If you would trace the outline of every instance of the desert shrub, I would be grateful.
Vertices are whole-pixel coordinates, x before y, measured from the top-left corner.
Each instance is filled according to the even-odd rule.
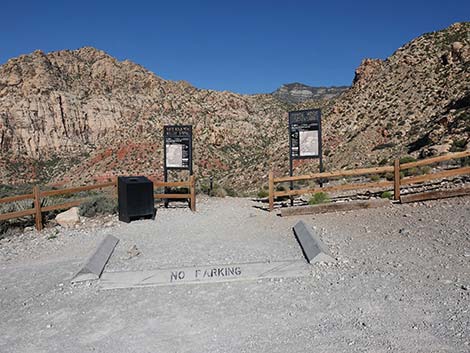
[[[410,156],[406,156],[401,158],[400,159],[400,164],[415,162],[416,162],[416,159]]]
[[[370,180],[376,182],[374,181],[378,181],[380,180],[380,176],[376,174],[374,174],[370,176]]]
[[[404,176],[411,176],[420,175],[420,169],[416,167],[412,167],[414,168],[405,169],[404,172]]]
[[[269,196],[269,195],[268,191],[267,191],[263,189],[262,189],[258,191],[257,196],[259,198],[265,198]]]
[[[80,207],[80,216],[91,217],[98,215],[103,215],[112,214],[116,213],[118,209],[117,205],[116,200],[102,195],[99,195],[84,203]]]
[[[205,183],[204,183],[200,185],[200,192],[206,194],[209,192],[209,185]]]
[[[378,166],[383,166],[387,165],[388,161],[388,160],[387,158],[383,158],[378,164],[380,165]]]
[[[385,191],[381,194],[381,198],[386,199],[384,198],[388,199],[391,199],[393,195],[392,194],[390,191]]]
[[[453,141],[452,145],[450,149],[450,152],[460,152],[465,150],[467,144],[467,140],[465,139],[459,139],[461,140],[457,140]]]
[[[427,174],[431,172],[432,168],[429,166],[422,166],[418,169],[420,169],[421,174]]]
[[[223,187],[219,186],[214,186],[214,188],[211,193],[210,196],[216,197],[220,197],[223,198],[227,196],[227,192]]]
[[[384,176],[387,181],[393,181],[394,179],[394,173],[389,172],[384,175]]]
[[[462,167],[470,166],[470,157],[463,157],[465,158],[461,158],[460,161]]]
[[[278,184],[276,187],[276,191],[280,192],[282,191],[286,191],[286,187],[282,185]]]
[[[237,196],[237,192],[232,188],[230,187],[226,187],[225,190],[227,194],[227,196],[231,197],[235,197]]]
[[[308,202],[309,205],[313,205],[330,202],[330,199],[327,193],[322,192],[318,192],[313,195]]]
[[[388,148],[392,148],[396,146],[396,143],[395,143],[389,142],[391,143],[385,143],[376,145],[372,150],[374,151],[379,150],[385,149]]]

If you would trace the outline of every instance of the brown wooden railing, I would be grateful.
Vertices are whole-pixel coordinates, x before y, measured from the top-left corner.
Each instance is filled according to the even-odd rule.
[[[437,179],[467,174],[470,174],[470,167],[462,167],[424,175],[401,178],[400,173],[403,170],[431,164],[470,156],[470,151],[464,151],[426,159],[414,162],[400,164],[399,159],[396,159],[393,166],[388,166],[347,170],[342,170],[330,172],[315,173],[306,175],[281,177],[275,178],[273,172],[269,172],[269,209],[271,212],[274,208],[274,201],[276,197],[291,196],[289,197],[320,192],[330,192],[352,190],[368,189],[394,187],[394,200],[400,200],[400,186],[424,182]],[[377,174],[390,173],[393,172],[393,181],[384,181],[361,183],[356,183],[330,186],[319,188],[280,191],[275,191],[275,184],[277,183],[330,178],[350,176],[370,175]]]
[[[168,182],[154,181],[154,188],[177,187],[183,187],[188,188],[189,192],[188,194],[179,194],[155,193],[154,197],[158,199],[188,199],[190,202],[190,208],[194,213],[196,210],[196,197],[195,176],[191,175],[188,181]]]
[[[31,199],[33,204],[33,208],[19,211],[0,214],[0,221],[23,217],[25,216],[34,215],[36,229],[43,230],[42,213],[56,210],[65,209],[78,206],[89,200],[89,198],[80,199],[60,204],[41,207],[41,200],[46,197],[70,194],[112,187],[117,189],[117,178],[109,182],[91,185],[55,190],[41,191],[39,186],[33,186],[32,193],[2,198],[0,198],[0,204],[13,202]],[[158,199],[188,199],[190,202],[190,207],[192,211],[196,211],[196,202],[195,179],[193,174],[188,181],[176,182],[154,182],[154,188],[167,187],[186,187],[190,190],[188,194],[167,194],[155,193],[154,197]]]
[[[32,199],[34,207],[30,209],[2,214],[0,214],[0,221],[22,217],[29,215],[35,215],[35,221],[36,229],[41,230],[43,229],[42,212],[64,209],[76,206],[78,206],[89,199],[83,199],[75,200],[65,203],[55,205],[51,205],[43,207],[41,205],[41,199],[45,197],[63,195],[105,188],[108,187],[116,187],[116,182],[114,181],[104,183],[58,190],[42,191],[41,193],[39,186],[34,186],[32,194],[19,195],[0,199],[0,203],[6,203],[29,199]]]

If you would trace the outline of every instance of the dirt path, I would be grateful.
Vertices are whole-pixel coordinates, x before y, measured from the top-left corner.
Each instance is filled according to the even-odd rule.
[[[207,199],[200,202],[196,215],[184,208],[158,210],[156,221],[138,221],[128,225],[115,222],[107,227],[61,230],[56,238],[47,240],[47,235],[37,236],[34,231],[19,238],[2,240],[0,244],[0,352],[7,352],[352,352],[470,352],[470,201],[469,197],[414,205],[394,205],[385,208],[314,216],[283,218],[255,208],[256,204],[246,199]],[[312,266],[308,277],[111,290],[99,290],[99,283],[72,285],[69,280],[99,240],[110,233],[121,239],[105,271],[141,270],[219,264],[292,260],[302,260],[302,254],[290,228],[300,219],[314,227],[337,259],[336,264]],[[135,244],[141,253],[131,258],[128,251]]]

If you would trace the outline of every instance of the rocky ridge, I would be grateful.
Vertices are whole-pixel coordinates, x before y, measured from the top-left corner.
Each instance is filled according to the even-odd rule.
[[[423,35],[400,48],[391,56],[385,60],[365,59],[357,70],[353,86],[339,98],[325,108],[326,123],[324,137],[329,164],[338,167],[348,167],[378,163],[396,156],[411,155],[417,158],[426,157],[470,148],[470,128],[470,23],[456,23],[444,30]]]
[[[165,124],[193,124],[195,171],[201,184],[210,175],[228,190],[249,191],[255,190],[266,181],[267,173],[271,168],[278,174],[286,174],[288,169],[287,111],[321,106],[323,113],[325,167],[329,169],[373,165],[407,154],[421,157],[468,148],[470,129],[470,23],[458,23],[444,30],[423,35],[400,48],[386,60],[365,60],[357,70],[352,87],[334,99],[302,102],[295,106],[282,102],[270,95],[247,95],[198,89],[185,82],[166,81],[131,61],[118,61],[102,51],[88,47],[45,54],[39,51],[12,59],[0,67],[0,179],[3,184],[24,182],[87,183],[119,174],[144,174],[162,177],[162,131]],[[303,163],[298,172],[318,169],[316,163]]]

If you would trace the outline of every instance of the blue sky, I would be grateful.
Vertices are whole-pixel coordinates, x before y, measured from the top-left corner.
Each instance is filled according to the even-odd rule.
[[[234,1],[119,1],[80,0],[72,1],[18,1],[3,0],[1,4],[0,51],[0,64],[11,58],[40,49],[46,52],[90,46],[101,49],[121,60],[128,59],[142,65],[165,79],[188,81],[196,87],[245,93],[258,93],[271,92],[283,83],[300,82],[314,86],[349,85],[353,78],[355,69],[364,57],[385,58],[402,45],[421,34],[445,28],[456,21],[470,21],[470,1],[401,1],[337,1],[333,0],[313,1]]]

